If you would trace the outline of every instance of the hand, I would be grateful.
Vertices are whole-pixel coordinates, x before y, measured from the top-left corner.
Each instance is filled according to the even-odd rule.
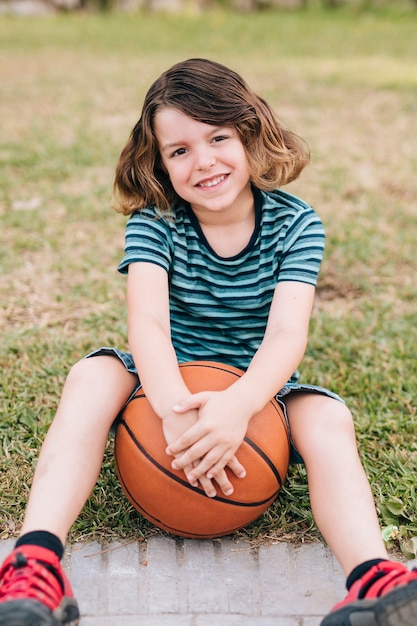
[[[201,480],[202,475],[210,479],[215,479],[225,493],[222,485],[228,485],[229,496],[231,484],[224,470],[226,466],[239,478],[243,478],[247,473],[234,454],[242,442],[246,433],[248,423],[251,416],[241,400],[229,388],[220,392],[201,392],[190,396],[180,404],[175,406],[174,410],[178,413],[185,414],[189,411],[194,409],[198,410],[198,420],[173,443],[168,446],[167,453],[176,457],[172,464],[173,468],[184,469],[193,464],[193,469],[187,475],[190,482],[194,480]]]
[[[198,418],[198,412],[195,410],[190,410],[181,415],[175,414],[162,420],[162,424],[165,438],[168,444],[173,443],[179,439],[185,432],[195,424]],[[215,497],[217,493],[213,480],[203,476],[196,478],[191,475],[195,465],[199,464],[195,461],[176,469],[183,469],[186,476],[192,486],[197,487],[199,482],[208,497]],[[225,472],[223,472],[224,476],[220,476],[219,485],[225,495],[232,493],[229,490],[231,485]]]

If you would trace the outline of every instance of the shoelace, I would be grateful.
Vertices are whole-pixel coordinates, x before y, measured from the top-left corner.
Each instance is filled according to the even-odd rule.
[[[62,595],[62,587],[56,575],[50,571],[48,565],[31,558],[29,559],[23,554],[17,553],[14,559],[6,570],[3,579],[0,584],[0,600],[2,601],[26,598],[35,599],[48,606],[52,610],[61,603]]]
[[[396,587],[402,585],[404,585],[417,580],[417,569],[408,570],[403,568],[402,566],[397,569],[387,569],[382,566],[376,566],[379,571],[360,592],[360,597],[379,597],[387,593]]]

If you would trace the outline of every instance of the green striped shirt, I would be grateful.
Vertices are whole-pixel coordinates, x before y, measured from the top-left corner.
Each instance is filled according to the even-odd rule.
[[[162,218],[154,207],[143,209],[130,217],[126,227],[125,256],[118,269],[127,274],[129,263],[148,262],[157,264],[167,271],[169,279],[170,313],[172,340],[179,362],[198,360],[218,361],[246,369],[263,339],[271,303],[276,285],[282,281],[296,281],[315,285],[324,249],[324,231],[322,223],[313,209],[301,200],[283,191],[264,192],[254,189],[256,219],[254,232],[247,246],[237,255],[227,258],[220,257],[209,245],[190,206],[183,203],[175,207],[175,219]]]

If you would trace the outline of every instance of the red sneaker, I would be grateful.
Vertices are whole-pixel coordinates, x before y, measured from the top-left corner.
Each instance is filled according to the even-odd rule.
[[[49,550],[41,547],[30,545],[24,545],[15,549],[4,562],[0,570],[0,626],[77,626],[79,619],[79,610],[68,581],[57,556]]]
[[[332,612],[321,621],[321,626],[417,626],[417,569],[410,570],[398,562],[384,561],[372,567],[360,580],[355,582],[344,600],[333,607]]]

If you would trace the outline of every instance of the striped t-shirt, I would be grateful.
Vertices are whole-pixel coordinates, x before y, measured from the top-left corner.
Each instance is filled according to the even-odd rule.
[[[254,189],[256,219],[254,232],[247,246],[237,255],[227,258],[220,257],[209,245],[190,206],[184,203],[175,207],[174,220],[161,216],[153,206],[132,214],[126,226],[125,255],[118,268],[121,273],[127,273],[129,263],[148,262],[157,264],[167,271],[169,279],[170,313],[172,340],[179,363],[195,360],[216,361],[246,369],[262,341],[275,288],[279,281],[297,281],[315,285],[324,249],[324,230],[320,219],[311,207],[296,197],[283,191],[264,192]]]

